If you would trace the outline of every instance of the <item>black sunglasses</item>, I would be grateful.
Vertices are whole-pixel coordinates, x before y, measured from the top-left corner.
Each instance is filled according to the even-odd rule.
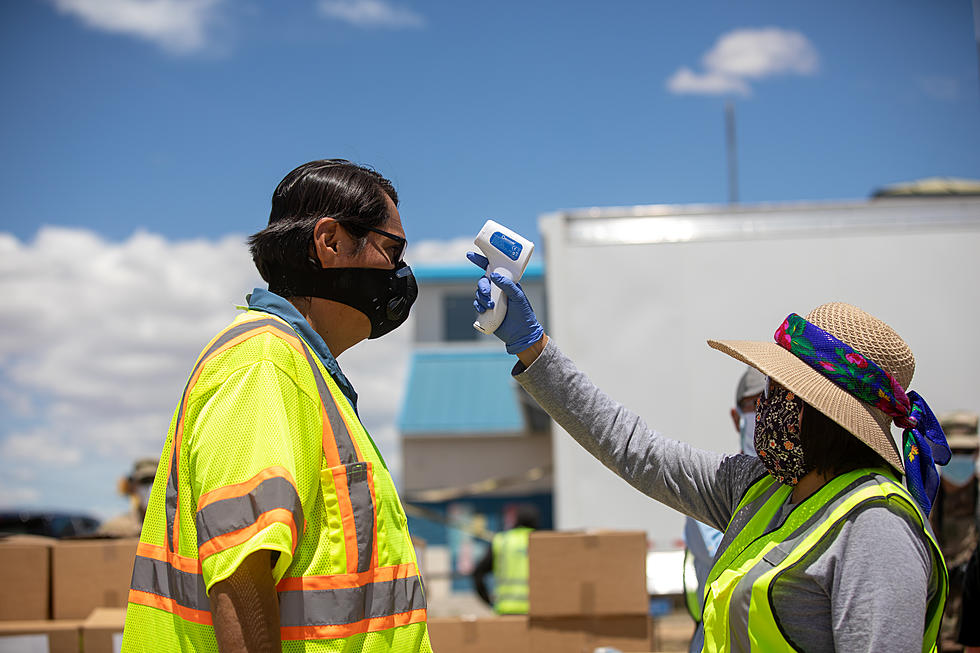
[[[394,241],[397,245],[397,250],[391,258],[392,262],[396,265],[403,262],[405,252],[407,245],[407,241],[405,238],[377,228],[369,227],[361,227],[367,230],[384,236]]]

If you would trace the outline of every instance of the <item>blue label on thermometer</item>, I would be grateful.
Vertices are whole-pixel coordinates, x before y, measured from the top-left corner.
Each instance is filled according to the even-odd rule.
[[[517,261],[523,249],[522,245],[501,232],[497,231],[492,234],[490,238],[490,244],[496,248],[511,259]]]

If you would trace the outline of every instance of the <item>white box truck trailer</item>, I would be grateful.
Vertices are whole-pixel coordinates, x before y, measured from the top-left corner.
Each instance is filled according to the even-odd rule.
[[[645,206],[568,211],[542,216],[540,223],[545,253],[550,334],[558,344],[604,391],[642,416],[649,425],[664,434],[702,448],[725,452],[737,452],[739,442],[729,414],[742,364],[706,346],[707,338],[768,340],[788,313],[804,314],[825,301],[844,301],[858,306],[891,324],[916,353],[917,367],[911,387],[922,394],[937,413],[955,409],[980,409],[980,197],[879,199],[866,202],[743,206]],[[640,494],[590,456],[559,427],[554,426],[555,515],[558,528],[644,528],[657,548],[677,548],[682,532],[683,516]]]

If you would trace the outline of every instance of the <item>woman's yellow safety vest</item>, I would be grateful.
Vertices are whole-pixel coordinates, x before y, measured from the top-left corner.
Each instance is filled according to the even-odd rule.
[[[283,651],[431,651],[426,625],[426,603],[406,517],[385,463],[350,405],[309,345],[281,318],[251,309],[216,337],[199,356],[172,421],[151,495],[133,572],[122,651],[217,651],[207,590],[232,572],[255,547],[273,550]],[[257,433],[278,432],[283,447],[253,445],[248,429]],[[207,484],[208,475],[225,475],[236,482]]]
[[[940,586],[927,608],[922,647],[922,652],[935,651],[948,585],[947,571],[939,548],[917,504],[904,488],[879,470],[861,469],[834,478],[789,514],[784,523],[771,533],[765,532],[789,496],[793,488],[778,483],[768,474],[749,487],[736,509],[727,530],[738,529],[730,544],[716,561],[706,581],[703,618],[705,638],[703,651],[711,653],[725,651],[796,651],[783,635],[777,620],[771,600],[770,588],[780,575],[806,557],[828,532],[856,511],[866,508],[869,503],[879,503],[892,510],[902,510],[923,528],[931,548],[934,567],[939,570]]]
[[[525,527],[517,527],[512,529],[494,534],[492,539],[493,561],[493,572],[495,585],[494,610],[499,614],[527,614],[529,609],[529,569],[528,552],[529,538],[533,529]]]

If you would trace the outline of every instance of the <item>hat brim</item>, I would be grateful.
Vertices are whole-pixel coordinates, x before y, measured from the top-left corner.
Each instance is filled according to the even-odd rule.
[[[804,401],[834,421],[872,449],[901,474],[904,474],[902,456],[891,434],[891,419],[880,410],[858,399],[838,386],[785,349],[773,342],[707,340],[709,346],[754,367],[797,395]]]

